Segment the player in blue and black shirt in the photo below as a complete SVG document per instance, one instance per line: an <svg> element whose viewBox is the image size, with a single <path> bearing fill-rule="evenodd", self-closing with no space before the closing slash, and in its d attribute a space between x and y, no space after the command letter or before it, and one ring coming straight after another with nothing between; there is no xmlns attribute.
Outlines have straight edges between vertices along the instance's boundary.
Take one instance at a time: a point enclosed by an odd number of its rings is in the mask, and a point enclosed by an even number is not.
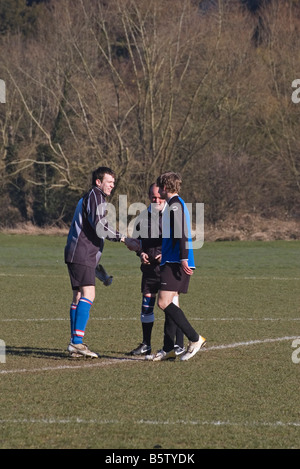
<svg viewBox="0 0 300 469"><path fill-rule="evenodd" d="M164 340L163 349L159 351L153 357L154 361L166 360L175 356L174 349L174 340L176 327L179 327L189 340L189 344L186 353L181 356L181 360L185 361L189 359L197 353L206 341L203 337L196 332L187 319L181 308L173 303L174 296L181 293L187 293L190 279L194 271L195 267L192 243L189 212L183 199L179 197L179 193L181 186L181 178L177 173L171 172L167 172L158 177L157 184L161 197L167 201L168 209L164 211L162 223L162 254L160 270L161 282L158 300L158 305L165 313Z"/></svg>
<svg viewBox="0 0 300 469"><path fill-rule="evenodd" d="M68 347L68 351L72 357L84 356L97 359L98 355L90 350L83 342L86 327L89 317L89 313L95 297L95 269L100 259L104 244L104 239L107 238L113 241L125 241L125 237L108 224L106 217L106 212L107 206L106 197L110 195L114 187L115 177L114 171L106 167L100 167L92 173L92 187L79 201L76 208L69 232L65 249L65 261L68 267L69 274L73 293L73 298L70 311L71 335L71 341Z"/></svg>
<svg viewBox="0 0 300 469"><path fill-rule="evenodd" d="M156 184L152 183L149 188L148 194L150 203L147 209L141 212L136 221L134 228L133 237L140 239L141 243L137 253L141 260L142 281L141 286L142 297L141 316L143 339L139 346L130 352L131 355L142 355L146 356L151 354L151 338L154 321L154 308L157 294L160 288L160 269L162 241L162 220L164 211L167 207L166 201L161 199ZM183 343L184 339L182 331L178 328L176 330L176 337L175 352L177 356L181 355L185 351ZM174 296L173 302L178 305L178 296Z"/></svg>

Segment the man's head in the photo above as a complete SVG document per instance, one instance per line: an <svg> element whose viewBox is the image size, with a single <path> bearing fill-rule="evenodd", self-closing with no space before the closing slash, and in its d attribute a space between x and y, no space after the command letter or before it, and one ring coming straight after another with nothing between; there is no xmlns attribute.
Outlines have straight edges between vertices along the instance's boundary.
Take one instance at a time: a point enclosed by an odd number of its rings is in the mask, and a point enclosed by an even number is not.
<svg viewBox="0 0 300 469"><path fill-rule="evenodd" d="M160 196L163 198L167 198L167 194L177 194L180 192L182 180L181 177L178 173L172 172L167 172L165 173L164 173L158 177L156 183L158 187Z"/></svg>
<svg viewBox="0 0 300 469"><path fill-rule="evenodd" d="M102 190L102 192L106 195L110 195L114 187L115 177L115 172L111 169L107 167L98 167L92 174L92 185L97 187Z"/></svg>
<svg viewBox="0 0 300 469"><path fill-rule="evenodd" d="M163 210L165 202L164 199L162 199L159 193L159 189L156 183L152 183L149 189L149 198L151 203L155 209L155 210L159 211Z"/></svg>

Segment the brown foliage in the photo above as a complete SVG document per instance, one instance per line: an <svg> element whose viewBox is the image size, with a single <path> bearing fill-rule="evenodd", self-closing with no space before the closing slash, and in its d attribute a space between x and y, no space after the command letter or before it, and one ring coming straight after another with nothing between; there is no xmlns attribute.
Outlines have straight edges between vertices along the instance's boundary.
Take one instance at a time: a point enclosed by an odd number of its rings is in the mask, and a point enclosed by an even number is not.
<svg viewBox="0 0 300 469"><path fill-rule="evenodd" d="M214 224L235 212L295 216L300 214L300 162L297 129L300 108L291 101L291 84L300 71L299 56L299 2L269 2L259 13L261 31L259 44L252 39L259 18L249 14L235 2L218 2L218 7L205 12L198 8L198 3L187 0L111 0L65 1L52 0L40 20L35 37L25 39L21 34L5 35L0 43L1 55L0 75L7 83L7 103L0 105L0 169L2 177L0 196L7 207L0 215L2 223L22 220L23 214L16 215L18 201L10 202L7 188L19 190L20 175L26 195L27 220L37 221L35 200L43 193L43 211L48 214L48 222L69 221L77 196L89 187L91 170L100 164L111 166L118 174L116 194L127 193L129 202L140 200L145 202L148 186L162 171L171 169L181 172L183 177L183 196L190 202L204 202L206 219ZM50 150L41 156L41 145L46 145Z"/></svg>

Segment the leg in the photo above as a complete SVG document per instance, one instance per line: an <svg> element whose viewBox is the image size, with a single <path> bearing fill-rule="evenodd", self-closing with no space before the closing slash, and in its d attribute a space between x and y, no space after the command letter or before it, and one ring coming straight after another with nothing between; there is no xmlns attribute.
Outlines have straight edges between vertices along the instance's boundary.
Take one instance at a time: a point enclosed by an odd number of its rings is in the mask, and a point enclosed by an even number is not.
<svg viewBox="0 0 300 469"><path fill-rule="evenodd" d="M186 352L181 356L181 360L186 361L193 357L206 343L206 339L197 333L193 328L185 316L182 310L173 303L171 303L164 309L166 316L171 315L172 319L188 338L189 340L189 344Z"/></svg>
<svg viewBox="0 0 300 469"><path fill-rule="evenodd" d="M174 344L177 326L172 317L172 316L165 313L164 336L164 342L163 349L165 352L169 352L174 349ZM165 310L165 306L173 302L175 297L175 303L178 296L177 292L164 291L160 290L158 298L158 305L160 309Z"/></svg>
<svg viewBox="0 0 300 469"><path fill-rule="evenodd" d="M182 331L179 327L176 328L176 332L175 347L178 349L174 351L176 354L181 353L184 351L184 335ZM177 306L179 306L179 294L176 294L173 299L173 303Z"/></svg>
<svg viewBox="0 0 300 469"><path fill-rule="evenodd" d="M143 344L144 344L150 347L151 345L151 336L154 320L154 307L156 298L155 294L147 293L143 295L141 312L141 319L143 334Z"/></svg>
<svg viewBox="0 0 300 469"><path fill-rule="evenodd" d="M89 312L95 297L95 269L85 266L69 263L68 267L73 293L73 300L70 311L71 333L72 334L71 341L68 348L71 357L84 356L94 358L98 358L97 354L89 350L87 346L83 342L83 338L85 333L85 329L89 318Z"/></svg>
<svg viewBox="0 0 300 469"><path fill-rule="evenodd" d="M170 315L165 314L164 333L164 340L163 349L158 351L155 355L152 356L151 360L156 361L167 360L176 358L174 347L174 340L177 326L173 319ZM164 309L163 307L165 303L167 304L172 301L177 292L173 292L165 291L160 290L158 296L158 305L160 309Z"/></svg>
<svg viewBox="0 0 300 469"><path fill-rule="evenodd" d="M164 310L169 304L173 302L174 297L178 295L179 294L175 291L170 291L160 290L158 296L158 301L157 303L159 308L164 311Z"/></svg>
<svg viewBox="0 0 300 469"><path fill-rule="evenodd" d="M139 346L131 351L129 355L145 355L151 353L151 337L154 320L154 311L153 313L156 298L155 294L148 293L144 293L142 298L141 313L141 320L143 337L142 342Z"/></svg>
<svg viewBox="0 0 300 469"><path fill-rule="evenodd" d="M71 305L70 310L70 318L71 338L71 342L73 339L75 326L75 322L77 306L79 302L81 295L80 291L76 288L74 288L73 291L73 296Z"/></svg>
<svg viewBox="0 0 300 469"><path fill-rule="evenodd" d="M184 335L182 330L177 325L174 321L171 316L166 314L165 316L164 339L164 343L163 350L168 351L172 350L174 347L174 340L175 342L175 354L178 355L182 354L184 351ZM176 292L174 292L174 297L172 292L170 298L168 294L168 302L172 295L173 298L172 303L178 307L179 307L179 294ZM163 294L164 297L164 293Z"/></svg>
<svg viewBox="0 0 300 469"><path fill-rule="evenodd" d="M170 315L165 314L164 333L164 335L163 350L168 353L174 349L175 338L177 329L177 326Z"/></svg>
<svg viewBox="0 0 300 469"><path fill-rule="evenodd" d="M73 304L74 304L78 305L81 295L81 294L79 290L79 289L77 290L73 290Z"/></svg>
<svg viewBox="0 0 300 469"><path fill-rule="evenodd" d="M158 301L158 306L164 311L166 315L170 315L172 319L175 323L182 331L186 335L190 341L194 342L198 341L199 335L193 328L185 316L182 310L172 302L176 292L160 291Z"/></svg>
<svg viewBox="0 0 300 469"><path fill-rule="evenodd" d="M175 288L178 292L187 293L189 284L190 276L184 272L180 264L165 264L161 270L161 285L164 290L160 290L158 301L158 306L164 310L166 318L166 339L168 342L163 346L171 347L171 338L173 341L176 332L173 323L186 335L189 340L189 343L187 351L181 358L181 360L188 360L197 353L206 341L203 337L198 334L189 322L184 313L173 301L175 294ZM164 349L165 354L168 349Z"/></svg>
<svg viewBox="0 0 300 469"><path fill-rule="evenodd" d="M93 304L93 302L95 298L95 286L93 285L87 285L89 286L84 286L80 287L81 294L81 298L82 297L89 299Z"/></svg>
<svg viewBox="0 0 300 469"><path fill-rule="evenodd" d="M159 266L147 266L141 265L142 274L141 285L142 299L141 312L140 316L141 320L143 336L142 343L136 348L129 353L132 355L147 355L151 354L151 338L154 321L154 308L156 299L156 295L160 286L160 270Z"/></svg>
<svg viewBox="0 0 300 469"><path fill-rule="evenodd" d="M89 317L89 313L95 297L95 286L90 285L86 286L80 287L80 296L78 304L76 311L74 332L73 341L74 344L83 344L83 339L85 332L86 327Z"/></svg>
<svg viewBox="0 0 300 469"><path fill-rule="evenodd" d="M92 358L98 358L99 356L88 348L86 344L83 344L83 339L85 332L86 327L89 317L89 312L95 297L95 287L93 286L80 287L76 295L74 292L73 301L74 305L76 300L78 302L75 314L74 327L72 341L69 345L68 350L72 357L78 358L80 356L84 356Z"/></svg>

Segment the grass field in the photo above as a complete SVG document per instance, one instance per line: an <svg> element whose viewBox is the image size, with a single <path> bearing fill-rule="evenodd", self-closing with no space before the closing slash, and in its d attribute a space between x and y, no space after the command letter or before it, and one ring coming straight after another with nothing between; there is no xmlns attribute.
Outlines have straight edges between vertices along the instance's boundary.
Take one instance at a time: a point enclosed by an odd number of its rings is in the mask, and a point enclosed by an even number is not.
<svg viewBox="0 0 300 469"><path fill-rule="evenodd" d="M107 242L102 259L103 264L114 278L112 285L107 288L98 284L85 339L91 349L100 353L100 360L69 360L66 350L69 340L69 307L71 300L69 280L63 258L65 238L57 236L0 235L0 338L6 343L6 363L0 363L0 448L65 448L150 449L158 446L164 449L241 448L300 448L300 410L299 397L300 365L292 362L293 340L300 335L300 241L205 243L202 249L195 251L197 269L191 281L189 293L180 299L182 308L197 330L207 338L207 348L188 362L148 362L128 357L126 353L138 344L141 338L140 311L140 282L139 259L123 246ZM156 320L153 331L153 350L162 348L163 314L155 307Z"/></svg>

